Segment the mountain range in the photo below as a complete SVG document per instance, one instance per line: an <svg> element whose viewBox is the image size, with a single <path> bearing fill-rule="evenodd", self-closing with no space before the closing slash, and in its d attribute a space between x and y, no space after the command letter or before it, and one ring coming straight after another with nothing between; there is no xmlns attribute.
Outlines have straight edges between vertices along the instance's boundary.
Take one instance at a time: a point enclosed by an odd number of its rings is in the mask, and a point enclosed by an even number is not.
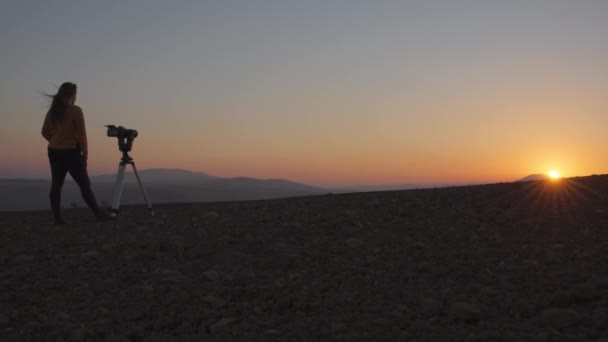
<svg viewBox="0 0 608 342"><path fill-rule="evenodd" d="M281 179L258 179L246 177L226 178L211 176L201 172L195 172L179 169L147 169L138 171L143 185L152 203L193 202L256 200L299 196L316 195L331 192L331 190ZM38 179L0 179L0 210L32 210L45 209L49 207L48 193L50 188L50 180ZM93 189L98 201L105 204L111 203L113 190L116 180L116 174L107 174L90 177ZM132 172L126 172L121 200L121 204L136 204L143 203L143 196ZM62 194L62 202L65 207L85 207L78 188L68 175Z"/></svg>
<svg viewBox="0 0 608 342"><path fill-rule="evenodd" d="M256 200L325 194L333 193L365 192L447 187L453 184L411 184L389 185L364 185L341 188L326 188L308 185L283 179L260 179L245 177L224 178L182 169L145 169L138 172L151 203L202 202ZM50 179L0 179L0 211L49 209L48 193L50 188ZM107 205L111 203L116 174L104 174L91 177L92 186L99 203ZM120 204L144 204L143 196L138 186L133 172L127 171ZM68 175L63 191L62 202L64 207L85 207L78 188ZM526 181L546 179L546 174L533 174L518 181Z"/></svg>

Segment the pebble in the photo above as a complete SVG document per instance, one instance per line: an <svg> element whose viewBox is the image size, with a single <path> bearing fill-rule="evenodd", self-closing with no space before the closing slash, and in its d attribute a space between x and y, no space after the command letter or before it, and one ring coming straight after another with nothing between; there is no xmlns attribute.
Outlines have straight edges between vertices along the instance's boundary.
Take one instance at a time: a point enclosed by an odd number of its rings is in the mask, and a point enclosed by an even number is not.
<svg viewBox="0 0 608 342"><path fill-rule="evenodd" d="M88 251L83 253L80 255L84 258L95 258L99 257L99 253L95 250L90 250Z"/></svg>
<svg viewBox="0 0 608 342"><path fill-rule="evenodd" d="M214 211L210 211L212 212L208 212L204 214L203 215L204 218L218 218L220 216L218 212Z"/></svg>
<svg viewBox="0 0 608 342"><path fill-rule="evenodd" d="M117 334L111 334L106 337L105 342L130 342L131 340L127 337L123 335Z"/></svg>
<svg viewBox="0 0 608 342"><path fill-rule="evenodd" d="M15 259L16 262L30 262L34 260L34 256L30 255L21 254L21 255L16 256Z"/></svg>
<svg viewBox="0 0 608 342"><path fill-rule="evenodd" d="M84 339L86 335L86 329L83 327L76 328L78 329L73 330L70 336L70 340L73 341L84 341Z"/></svg>
<svg viewBox="0 0 608 342"><path fill-rule="evenodd" d="M423 315L427 317L434 317L440 315L440 314L442 310L442 302L438 300L427 298L422 298L419 303L420 305L420 310Z"/></svg>
<svg viewBox="0 0 608 342"><path fill-rule="evenodd" d="M604 277L602 277L598 279L595 281L595 285L600 289L608 289L608 276Z"/></svg>
<svg viewBox="0 0 608 342"><path fill-rule="evenodd" d="M203 273L203 275L208 279L212 281L217 281L220 279L220 275L218 271L213 270L209 270Z"/></svg>
<svg viewBox="0 0 608 342"><path fill-rule="evenodd" d="M342 331L346 329L346 325L342 322L333 322L331 325L331 330L333 333L337 333Z"/></svg>
<svg viewBox="0 0 608 342"><path fill-rule="evenodd" d="M10 318L5 314L0 314L0 327L4 327L8 326L10 322Z"/></svg>
<svg viewBox="0 0 608 342"><path fill-rule="evenodd" d="M551 300L552 305L553 305L560 308L565 308L570 306L578 302L580 296L573 292L564 290L561 290L556 292L553 296Z"/></svg>
<svg viewBox="0 0 608 342"><path fill-rule="evenodd" d="M355 238L350 238L345 241L346 245L351 248L357 248L363 245L363 241L359 239Z"/></svg>
<svg viewBox="0 0 608 342"><path fill-rule="evenodd" d="M570 309L554 308L544 310L541 314L541 318L544 324L550 327L557 328L563 328L575 325L580 321L580 315L575 311Z"/></svg>
<svg viewBox="0 0 608 342"><path fill-rule="evenodd" d="M598 308L593 313L592 318L592 322L594 326L598 328L607 327L608 325L608 311L604 309Z"/></svg>
<svg viewBox="0 0 608 342"><path fill-rule="evenodd" d="M202 300L216 308L220 308L226 305L226 301L223 300L215 296L210 295L202 297Z"/></svg>
<svg viewBox="0 0 608 342"><path fill-rule="evenodd" d="M224 317L209 327L209 332L213 333L217 332L225 328L236 321L236 318L232 317Z"/></svg>
<svg viewBox="0 0 608 342"><path fill-rule="evenodd" d="M453 321L471 323L476 322L480 319L481 315L480 309L476 305L468 303L462 302L457 302L452 305L450 311L450 317Z"/></svg>

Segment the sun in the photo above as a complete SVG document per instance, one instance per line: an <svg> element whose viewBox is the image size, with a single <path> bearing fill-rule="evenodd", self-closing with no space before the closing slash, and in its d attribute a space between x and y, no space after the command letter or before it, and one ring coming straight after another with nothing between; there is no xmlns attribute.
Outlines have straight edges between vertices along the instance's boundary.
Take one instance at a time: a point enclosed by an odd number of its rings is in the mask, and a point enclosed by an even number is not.
<svg viewBox="0 0 608 342"><path fill-rule="evenodd" d="M552 170L548 172L549 179L556 180L560 178L560 176L559 172L555 170Z"/></svg>

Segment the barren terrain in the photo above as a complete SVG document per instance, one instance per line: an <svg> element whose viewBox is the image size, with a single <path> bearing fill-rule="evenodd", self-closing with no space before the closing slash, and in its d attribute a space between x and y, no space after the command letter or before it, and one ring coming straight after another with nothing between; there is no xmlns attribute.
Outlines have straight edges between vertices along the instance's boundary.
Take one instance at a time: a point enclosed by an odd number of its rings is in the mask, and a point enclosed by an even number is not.
<svg viewBox="0 0 608 342"><path fill-rule="evenodd" d="M570 179L437 189L318 196L265 201L156 205L157 217L151 218L145 206L126 206L114 223L96 223L87 209L66 210L67 226L52 227L49 212L0 213L0 341L409 341L608 341L608 175Z"/></svg>

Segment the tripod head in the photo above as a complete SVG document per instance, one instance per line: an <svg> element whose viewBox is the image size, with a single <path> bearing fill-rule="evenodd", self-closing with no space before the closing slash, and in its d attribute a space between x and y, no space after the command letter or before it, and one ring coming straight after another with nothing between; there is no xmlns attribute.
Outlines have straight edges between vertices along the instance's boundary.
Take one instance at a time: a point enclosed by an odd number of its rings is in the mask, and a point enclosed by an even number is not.
<svg viewBox="0 0 608 342"><path fill-rule="evenodd" d="M123 154L123 160L129 160L133 159L128 155L132 148L134 139L138 136L137 130L132 129L128 129L122 126L106 125L107 129L107 137L116 137L118 140L118 145L119 149Z"/></svg>

